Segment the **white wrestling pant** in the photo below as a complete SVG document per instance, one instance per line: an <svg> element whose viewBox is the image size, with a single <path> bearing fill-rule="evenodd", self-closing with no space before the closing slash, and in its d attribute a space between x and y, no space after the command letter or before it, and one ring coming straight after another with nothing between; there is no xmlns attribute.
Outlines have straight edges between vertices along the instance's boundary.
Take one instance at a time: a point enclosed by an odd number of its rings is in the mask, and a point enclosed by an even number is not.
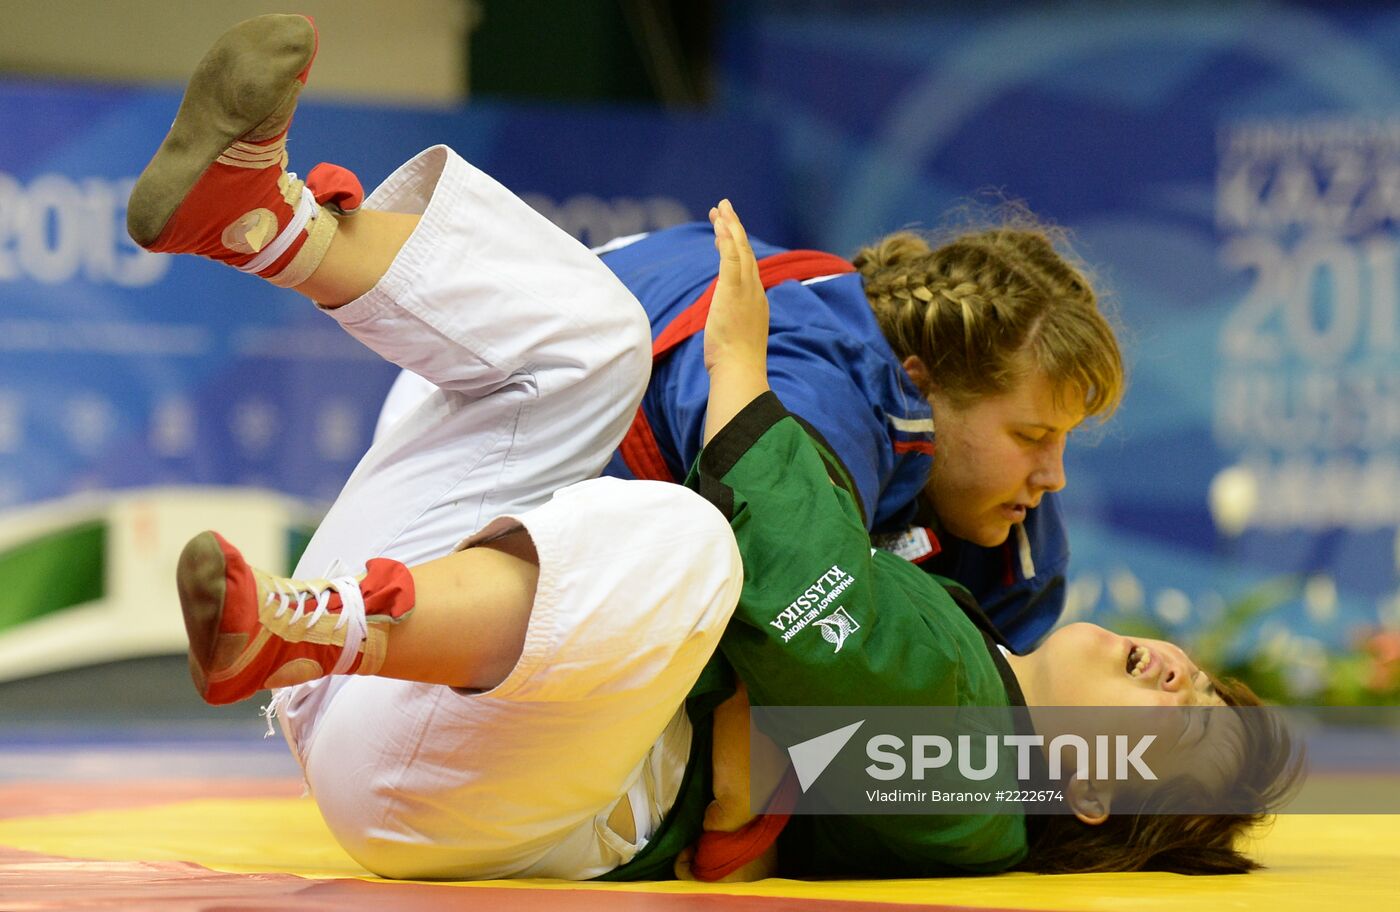
<svg viewBox="0 0 1400 912"><path fill-rule="evenodd" d="M376 874L404 878L594 877L628 861L640 847L607 828L608 815L630 791L639 834L651 831L674 799L690 741L690 726L678 707L714 649L738 597L743 572L729 525L715 508L679 485L592 478L600 472L634 416L650 371L650 332L641 307L596 257L485 175L442 146L407 162L369 197L366 208L422 213L423 219L377 287L364 297L329 313L352 334L391 361L428 379L439 388L379 438L360 463L308 547L295 575L317 576L337 557L358 571L374 555L418 563L444 554L495 517L507 516L482 534L517 523L529 530L540 558L538 590L521 660L500 687L481 694L373 677L335 677L283 690L277 699L282 726L330 830L353 857Z"/></svg>

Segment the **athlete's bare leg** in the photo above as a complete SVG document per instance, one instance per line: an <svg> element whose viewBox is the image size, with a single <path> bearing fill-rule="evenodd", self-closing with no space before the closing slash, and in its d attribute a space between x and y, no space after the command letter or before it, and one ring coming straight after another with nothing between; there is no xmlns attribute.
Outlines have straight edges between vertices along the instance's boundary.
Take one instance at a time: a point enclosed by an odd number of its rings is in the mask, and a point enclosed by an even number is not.
<svg viewBox="0 0 1400 912"><path fill-rule="evenodd" d="M518 532L485 545L456 552L411 569L417 601L411 614L390 628L385 660L378 675L477 690L491 689L502 682L519 660L532 608L539 572L538 561L527 534Z"/></svg>
<svg viewBox="0 0 1400 912"><path fill-rule="evenodd" d="M364 295L378 283L418 223L420 216L411 214L363 210L353 216L340 218L338 229L321 263L307 279L292 288L327 309L333 309Z"/></svg>

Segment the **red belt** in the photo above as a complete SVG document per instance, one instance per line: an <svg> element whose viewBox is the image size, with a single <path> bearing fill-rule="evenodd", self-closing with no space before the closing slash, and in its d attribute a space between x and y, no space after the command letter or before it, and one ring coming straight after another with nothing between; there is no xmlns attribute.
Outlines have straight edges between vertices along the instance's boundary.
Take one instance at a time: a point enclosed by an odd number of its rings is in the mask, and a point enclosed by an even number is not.
<svg viewBox="0 0 1400 912"><path fill-rule="evenodd" d="M762 284L766 290L788 280L801 280L854 272L855 268L851 263L832 254L809 250L794 250L763 258L757 263ZM635 418L619 448L620 455L635 478L678 482L666 464L644 411L639 407ZM671 321L653 342L653 368L679 345L704 329L710 306L718 281L716 276L698 298Z"/></svg>

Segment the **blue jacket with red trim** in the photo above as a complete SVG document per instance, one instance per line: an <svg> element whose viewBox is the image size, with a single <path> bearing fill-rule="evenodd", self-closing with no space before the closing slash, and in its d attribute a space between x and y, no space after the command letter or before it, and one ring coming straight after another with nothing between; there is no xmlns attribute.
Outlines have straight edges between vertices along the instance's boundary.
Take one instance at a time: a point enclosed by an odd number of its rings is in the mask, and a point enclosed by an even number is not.
<svg viewBox="0 0 1400 912"><path fill-rule="evenodd" d="M781 283L770 290L769 384L787 409L807 422L839 457L854 481L867 526L876 532L899 532L916 523L919 497L932 465L932 416L927 402L910 380L875 321L858 273ZM1023 523L1025 539L1015 530L1005 546L987 549L941 537L942 552L922 565L966 585L1016 650L1027 651L1047 632L1062 611L1069 549L1056 498L1048 494ZM603 261L642 303L656 336L703 293L716 274L718 261L709 224L693 223L659 231L601 256ZM655 365L641 408L673 478L682 479L701 449L708 390L701 334L682 342ZM623 478L634 477L618 452L604 473ZM761 259L784 251L754 238L754 253Z"/></svg>

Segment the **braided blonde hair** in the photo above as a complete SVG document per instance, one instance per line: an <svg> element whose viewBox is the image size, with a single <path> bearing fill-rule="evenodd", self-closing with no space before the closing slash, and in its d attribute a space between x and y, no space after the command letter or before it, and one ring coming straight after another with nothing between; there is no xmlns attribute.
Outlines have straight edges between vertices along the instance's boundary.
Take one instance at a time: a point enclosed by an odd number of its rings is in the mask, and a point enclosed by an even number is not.
<svg viewBox="0 0 1400 912"><path fill-rule="evenodd" d="M1093 288L1078 263L1057 251L1053 239L1065 242L1060 232L1038 224L1019 208L999 227L962 233L936 249L921 235L908 231L892 234L859 251L853 261L864 280L865 292L883 332L900 360L917 355L940 392L961 408L984 396L1007 392L1026 374L1043 370L1060 396L1083 394L1086 415L1106 418L1116 409L1125 388L1124 365L1113 327L1100 310Z"/></svg>

